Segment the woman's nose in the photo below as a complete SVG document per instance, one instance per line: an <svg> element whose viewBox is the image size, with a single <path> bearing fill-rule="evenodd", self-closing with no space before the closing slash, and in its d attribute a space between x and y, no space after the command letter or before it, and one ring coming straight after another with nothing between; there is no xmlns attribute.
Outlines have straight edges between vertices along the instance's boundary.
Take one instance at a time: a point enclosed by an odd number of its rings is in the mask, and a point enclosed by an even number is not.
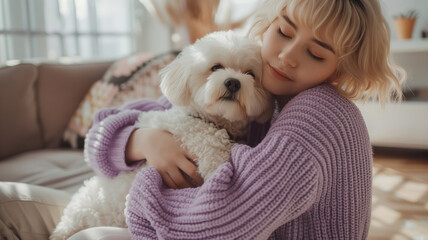
<svg viewBox="0 0 428 240"><path fill-rule="evenodd" d="M297 56L295 52L293 47L289 46L288 48L285 48L280 52L278 57L282 63L286 66L293 68L297 67L298 65Z"/></svg>

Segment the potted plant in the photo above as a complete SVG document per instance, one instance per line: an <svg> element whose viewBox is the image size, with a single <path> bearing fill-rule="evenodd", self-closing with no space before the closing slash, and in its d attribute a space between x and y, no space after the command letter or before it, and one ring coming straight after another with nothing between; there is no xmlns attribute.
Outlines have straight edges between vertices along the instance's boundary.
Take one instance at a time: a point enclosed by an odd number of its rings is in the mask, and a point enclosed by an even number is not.
<svg viewBox="0 0 428 240"><path fill-rule="evenodd" d="M410 39L412 36L414 25L418 14L415 10L411 10L407 12L396 16L394 16L394 23L397 33L398 38L401 39Z"/></svg>

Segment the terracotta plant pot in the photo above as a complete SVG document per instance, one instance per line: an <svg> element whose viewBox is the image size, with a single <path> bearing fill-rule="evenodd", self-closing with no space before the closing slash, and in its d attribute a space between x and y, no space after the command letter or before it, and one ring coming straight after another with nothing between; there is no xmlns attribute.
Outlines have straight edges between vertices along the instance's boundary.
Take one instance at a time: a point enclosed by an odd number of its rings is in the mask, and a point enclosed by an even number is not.
<svg viewBox="0 0 428 240"><path fill-rule="evenodd" d="M410 39L412 36L414 26L416 19L414 18L396 18L395 20L394 18L394 23L396 30L398 39Z"/></svg>

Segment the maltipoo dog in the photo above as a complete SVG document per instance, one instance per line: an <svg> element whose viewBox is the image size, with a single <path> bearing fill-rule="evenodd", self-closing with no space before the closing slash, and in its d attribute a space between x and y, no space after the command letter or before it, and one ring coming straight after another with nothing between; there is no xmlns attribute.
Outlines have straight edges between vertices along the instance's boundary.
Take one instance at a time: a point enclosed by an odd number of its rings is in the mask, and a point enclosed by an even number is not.
<svg viewBox="0 0 428 240"><path fill-rule="evenodd" d="M240 139L245 139L250 121L266 122L271 116L273 111L272 96L263 89L261 84L262 64L260 48L259 44L251 40L229 31L209 34L184 49L177 58L161 71L161 81L160 86L163 93L173 105L171 109L164 111L153 111L142 113L135 125L140 128L157 128L171 132L177 140L181 141L186 151L197 156L196 162L200 175L206 180L210 177L217 167L229 159L232 146ZM86 181L76 194L72 198L50 239L66 239L76 232L90 227L101 226L111 226L126 227L125 214L126 197L136 174L141 168L129 172L124 172L112 179L101 176L96 176Z"/></svg>

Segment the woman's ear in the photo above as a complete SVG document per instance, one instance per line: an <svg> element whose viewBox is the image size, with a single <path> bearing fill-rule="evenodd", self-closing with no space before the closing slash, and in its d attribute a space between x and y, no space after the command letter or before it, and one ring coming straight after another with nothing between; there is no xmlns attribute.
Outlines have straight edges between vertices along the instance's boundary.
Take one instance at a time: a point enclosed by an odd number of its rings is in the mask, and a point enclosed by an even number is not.
<svg viewBox="0 0 428 240"><path fill-rule="evenodd" d="M160 75L161 79L160 88L162 92L168 99L173 105L184 106L190 104L191 93L187 85L187 83L190 77L185 62L185 57L181 53L177 58L160 71Z"/></svg>

